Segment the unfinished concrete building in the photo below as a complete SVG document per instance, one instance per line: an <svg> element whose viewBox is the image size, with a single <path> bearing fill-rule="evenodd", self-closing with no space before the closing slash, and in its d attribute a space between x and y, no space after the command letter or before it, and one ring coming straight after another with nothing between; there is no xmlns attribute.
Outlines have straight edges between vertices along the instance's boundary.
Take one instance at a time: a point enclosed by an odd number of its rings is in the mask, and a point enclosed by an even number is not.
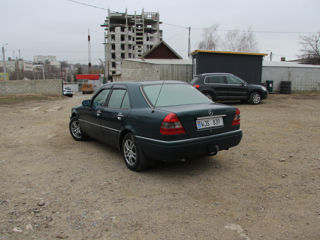
<svg viewBox="0 0 320 240"><path fill-rule="evenodd" d="M105 27L105 54L107 65L107 70L109 75L117 75L121 74L121 60L124 59L140 58L145 53L151 49L162 40L162 30L158 27L161 23L159 19L159 13L155 12L142 12L139 16L136 12L132 15L128 14L126 9L126 13L112 12L109 10L104 24L100 26Z"/></svg>

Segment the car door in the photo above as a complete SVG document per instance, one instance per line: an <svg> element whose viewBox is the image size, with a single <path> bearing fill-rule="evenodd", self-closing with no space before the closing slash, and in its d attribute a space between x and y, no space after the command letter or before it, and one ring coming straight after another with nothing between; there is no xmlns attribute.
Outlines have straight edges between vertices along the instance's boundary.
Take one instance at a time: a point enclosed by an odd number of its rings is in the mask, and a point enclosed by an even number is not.
<svg viewBox="0 0 320 240"><path fill-rule="evenodd" d="M95 95L91 101L91 105L87 107L84 108L81 112L79 118L81 126L81 127L86 134L93 138L100 139L101 137L101 130L100 121L101 107L105 104L107 99L110 92L110 88L105 88L107 89L102 89L99 93Z"/></svg>
<svg viewBox="0 0 320 240"><path fill-rule="evenodd" d="M248 93L248 88L245 82L239 78L235 76L231 75L227 75L229 76L226 76L228 85L228 91L229 99L235 99L239 100L243 99L247 99Z"/></svg>
<svg viewBox="0 0 320 240"><path fill-rule="evenodd" d="M115 86L112 90L107 105L101 108L101 124L102 130L101 130L103 137L103 141L104 141L112 145L118 146L119 140L120 132L127 120L128 115L130 111L130 105L129 94L127 88L123 86Z"/></svg>
<svg viewBox="0 0 320 240"><path fill-rule="evenodd" d="M204 82L208 87L213 92L215 96L214 96L216 100L222 99L226 99L228 96L228 89L226 79L224 75L210 75L205 77Z"/></svg>

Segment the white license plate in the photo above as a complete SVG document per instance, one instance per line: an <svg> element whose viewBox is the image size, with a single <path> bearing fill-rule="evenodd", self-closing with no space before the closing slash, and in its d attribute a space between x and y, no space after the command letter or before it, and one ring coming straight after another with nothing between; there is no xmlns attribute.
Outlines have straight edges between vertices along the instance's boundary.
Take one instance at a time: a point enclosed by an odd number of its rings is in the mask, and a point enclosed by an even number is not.
<svg viewBox="0 0 320 240"><path fill-rule="evenodd" d="M223 120L223 118L221 117L215 117L211 118L198 120L196 120L197 129L202 129L216 127L222 126L224 125Z"/></svg>

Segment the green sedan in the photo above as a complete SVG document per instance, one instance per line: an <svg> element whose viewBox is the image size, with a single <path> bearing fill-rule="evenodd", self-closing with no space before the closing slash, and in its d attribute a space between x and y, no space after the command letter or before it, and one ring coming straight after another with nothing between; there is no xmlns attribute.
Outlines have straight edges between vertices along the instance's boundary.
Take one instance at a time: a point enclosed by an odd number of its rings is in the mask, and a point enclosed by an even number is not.
<svg viewBox="0 0 320 240"><path fill-rule="evenodd" d="M242 131L240 127L240 112L238 108L221 104L215 103L190 85L179 81L148 81L146 82L121 82L109 83L100 88L91 99L83 101L81 106L72 108L69 127L71 135L77 141L93 138L116 147L121 151L125 163L130 170L139 171L143 170L156 161L172 161L184 158L208 155L215 155L219 151L228 149L239 144L242 137Z"/></svg>

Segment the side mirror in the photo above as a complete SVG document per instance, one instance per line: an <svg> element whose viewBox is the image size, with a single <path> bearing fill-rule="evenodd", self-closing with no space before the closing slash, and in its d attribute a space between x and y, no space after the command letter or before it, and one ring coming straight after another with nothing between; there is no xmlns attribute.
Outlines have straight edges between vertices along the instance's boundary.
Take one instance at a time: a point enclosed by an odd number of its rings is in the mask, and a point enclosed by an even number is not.
<svg viewBox="0 0 320 240"><path fill-rule="evenodd" d="M90 107L91 105L91 100L83 100L82 102L82 106L86 107Z"/></svg>

